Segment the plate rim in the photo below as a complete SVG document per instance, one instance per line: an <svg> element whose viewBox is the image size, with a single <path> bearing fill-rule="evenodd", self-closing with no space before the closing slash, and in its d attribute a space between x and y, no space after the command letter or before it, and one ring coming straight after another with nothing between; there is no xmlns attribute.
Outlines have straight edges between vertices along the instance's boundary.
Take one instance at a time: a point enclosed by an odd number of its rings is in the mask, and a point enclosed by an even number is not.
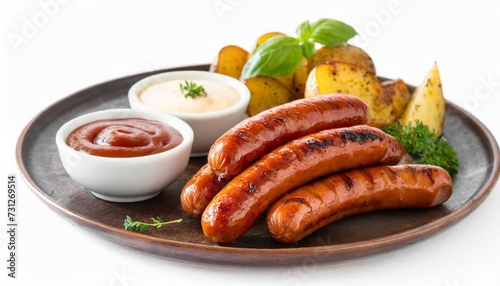
<svg viewBox="0 0 500 286"><path fill-rule="evenodd" d="M135 77L146 76L162 72L174 70L209 69L207 64L176 67L125 76L95 84L70 94L56 101L45 108L33 117L23 129L18 138L16 145L16 161L22 177L32 192L55 212L108 238L113 238L114 242L125 246L170 258L208 263L252 265L288 265L311 259L311 252L316 263L349 259L382 252L403 246L431 236L437 232L458 222L474 211L490 194L498 180L500 175L500 152L498 144L493 135L487 127L473 115L453 102L445 101L452 110L457 111L460 118L473 126L477 127L476 132L483 142L488 148L487 152L492 159L492 167L490 176L475 194L451 213L433 221L405 231L365 241L359 241L334 245L307 246L276 248L254 248L200 244L167 239L140 233L134 233L96 221L61 204L51 197L36 184L25 166L22 154L25 139L31 129L38 119L62 102L98 86L114 84ZM160 253L149 252L142 244L158 244L162 246ZM117 236L122 239L117 240Z"/></svg>

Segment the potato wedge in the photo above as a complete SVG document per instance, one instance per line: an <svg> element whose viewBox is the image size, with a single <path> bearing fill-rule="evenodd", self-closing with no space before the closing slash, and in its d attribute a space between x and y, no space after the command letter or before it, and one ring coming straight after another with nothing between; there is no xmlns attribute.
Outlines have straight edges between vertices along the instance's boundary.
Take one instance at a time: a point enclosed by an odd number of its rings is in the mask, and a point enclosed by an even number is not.
<svg viewBox="0 0 500 286"><path fill-rule="evenodd" d="M312 70L318 63L326 61L338 61L352 63L362 67L371 73L376 74L375 66L370 56L362 49L358 47L351 45L346 44L332 47L323 47L315 51L313 55L309 61L309 70Z"/></svg>
<svg viewBox="0 0 500 286"><path fill-rule="evenodd" d="M295 99L294 95L291 90L282 85L277 79L268 77L259 76L247 79L244 81L250 91L251 95L250 101L247 109L247 113L250 117L263 111L273 107L279 105L289 102Z"/></svg>
<svg viewBox="0 0 500 286"><path fill-rule="evenodd" d="M403 80L399 79L391 80L382 82L383 87L387 97L390 99L392 106L392 121L396 121L400 119L406 108L411 96L410 92L407 86Z"/></svg>
<svg viewBox="0 0 500 286"><path fill-rule="evenodd" d="M437 137L441 136L445 119L445 108L446 102L443 94L439 70L436 62L434 64L421 83L414 92L401 118L401 122L404 126L419 119L424 124L428 126L430 130L433 130Z"/></svg>
<svg viewBox="0 0 500 286"><path fill-rule="evenodd" d="M370 112L369 124L376 126L381 126L387 122L392 121L392 106L391 101L385 92L380 80L371 72L360 66L351 63L341 62L321 62L316 65L309 75L306 83L305 96L307 98L324 94L339 93L344 93L357 96L363 100L368 105Z"/></svg>
<svg viewBox="0 0 500 286"><path fill-rule="evenodd" d="M246 50L238 46L234 45L230 45L222 47L218 54L210 66L209 71L213 72L227 75L237 79L241 77L242 70L248 58L249 54Z"/></svg>

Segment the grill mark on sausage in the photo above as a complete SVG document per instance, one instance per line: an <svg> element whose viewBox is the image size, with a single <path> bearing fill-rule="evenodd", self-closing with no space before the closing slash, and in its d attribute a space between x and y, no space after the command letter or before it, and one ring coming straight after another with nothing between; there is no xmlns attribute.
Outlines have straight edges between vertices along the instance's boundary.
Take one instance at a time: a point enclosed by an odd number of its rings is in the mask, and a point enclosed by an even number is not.
<svg viewBox="0 0 500 286"><path fill-rule="evenodd" d="M385 173L391 182L392 183L397 183L397 172L392 168L385 167L384 169L383 167L383 173Z"/></svg>
<svg viewBox="0 0 500 286"><path fill-rule="evenodd" d="M375 180L371 173L364 169L356 169L358 170L353 170L353 172L357 172L362 176L363 176L366 182L369 183L370 187L371 187L375 184Z"/></svg>
<svg viewBox="0 0 500 286"><path fill-rule="evenodd" d="M240 141L246 141L253 137L253 136L244 130L243 129L241 130L236 130L234 131L235 135L234 138L236 138Z"/></svg>
<svg viewBox="0 0 500 286"><path fill-rule="evenodd" d="M289 203L293 202L301 204L305 204L306 202L306 200L304 198L300 197L291 197L293 198L288 198L283 201L282 205L285 205Z"/></svg>
<svg viewBox="0 0 500 286"><path fill-rule="evenodd" d="M340 175L339 173L339 176L345 184L347 189L350 190L352 189L354 185L353 181L351 177L341 173Z"/></svg>
<svg viewBox="0 0 500 286"><path fill-rule="evenodd" d="M336 109L340 109L341 107L340 105L335 103L331 101L325 100L323 100L322 103L323 103L330 106L334 107ZM351 102L346 100L346 103L351 107L356 107L356 105Z"/></svg>
<svg viewBox="0 0 500 286"><path fill-rule="evenodd" d="M350 141L353 142L357 142L361 144L363 144L367 142L367 141L371 141L379 139L381 139L378 135L369 131L363 131L359 133L350 131L349 130L345 130L342 134L342 138L344 142Z"/></svg>
<svg viewBox="0 0 500 286"><path fill-rule="evenodd" d="M306 142L307 146L312 149L324 149L328 147L328 146L332 146L335 145L335 141L334 140L330 138L326 138L326 139L322 141L315 139L311 139Z"/></svg>
<svg viewBox="0 0 500 286"><path fill-rule="evenodd" d="M277 129L281 125L286 125L286 120L284 117L280 117L278 116L276 117L272 117L268 120L263 120L261 121L261 125L265 128L270 131L273 131Z"/></svg>
<svg viewBox="0 0 500 286"><path fill-rule="evenodd" d="M407 169L411 172L408 173L408 182L412 182L412 183L416 181L417 179L417 170L410 164L409 164L405 166L405 169Z"/></svg>
<svg viewBox="0 0 500 286"><path fill-rule="evenodd" d="M432 170L430 167L424 167L423 169L422 167L421 173L425 174L431 182L433 185L435 182Z"/></svg>
<svg viewBox="0 0 500 286"><path fill-rule="evenodd" d="M308 188L307 191L322 203L325 203L324 198L322 194L317 191L319 190L312 188ZM320 183L324 185L327 185L331 183L325 179L325 182L319 182L318 180L314 180L314 181L318 181L318 183Z"/></svg>

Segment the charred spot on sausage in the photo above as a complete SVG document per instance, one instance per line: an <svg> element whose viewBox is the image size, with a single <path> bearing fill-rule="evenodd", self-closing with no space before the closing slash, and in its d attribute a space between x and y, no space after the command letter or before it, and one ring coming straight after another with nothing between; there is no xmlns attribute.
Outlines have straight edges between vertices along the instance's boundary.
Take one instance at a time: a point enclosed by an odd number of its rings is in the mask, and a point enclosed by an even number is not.
<svg viewBox="0 0 500 286"><path fill-rule="evenodd" d="M342 134L343 141L346 142L348 141L361 143L362 144L368 141L372 141L378 139L379 139L378 135L369 131L363 131L359 133L354 132L346 130Z"/></svg>
<svg viewBox="0 0 500 286"><path fill-rule="evenodd" d="M256 185L254 183L250 181L248 184L247 191L246 189L247 193L252 193L256 191L257 189Z"/></svg>
<svg viewBox="0 0 500 286"><path fill-rule="evenodd" d="M334 140L329 138L326 139L322 141L320 141L315 139L311 139L306 142L307 146L311 149L323 149L328 147L334 145Z"/></svg>

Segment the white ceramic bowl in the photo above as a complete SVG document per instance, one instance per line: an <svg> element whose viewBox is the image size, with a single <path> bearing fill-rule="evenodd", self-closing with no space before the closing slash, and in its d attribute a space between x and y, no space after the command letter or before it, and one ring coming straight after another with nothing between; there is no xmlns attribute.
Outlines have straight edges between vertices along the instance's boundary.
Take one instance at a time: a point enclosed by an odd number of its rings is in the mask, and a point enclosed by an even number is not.
<svg viewBox="0 0 500 286"><path fill-rule="evenodd" d="M176 180L184 171L188 163L193 140L193 132L189 125L177 118L166 113L127 109L109 109L86 114L73 119L64 124L58 131L55 138L61 161L66 171L76 182L90 190L95 196L104 200L116 202L134 202L148 199L157 195L167 186ZM156 154L137 157L119 158L97 156L76 150L66 144L66 139L71 132L80 126L98 120L113 118L140 118L159 121L167 124L178 130L184 138L180 144L172 149Z"/></svg>
<svg viewBox="0 0 500 286"><path fill-rule="evenodd" d="M191 156L201 156L206 155L214 142L218 138L232 127L241 121L246 117L246 111L250 98L250 92L244 83L234 78L221 74L205 71L197 71L174 71L161 73L144 78L133 85L129 90L128 97L131 108L141 110L158 110L153 107L145 105L139 98L140 93L146 88L152 85L169 80L193 80L202 79L215 81L229 85L236 89L240 96L239 100L236 104L222 110L200 113L184 113L165 111L161 111L168 113L177 117L188 123L192 128L194 132L194 140Z"/></svg>

